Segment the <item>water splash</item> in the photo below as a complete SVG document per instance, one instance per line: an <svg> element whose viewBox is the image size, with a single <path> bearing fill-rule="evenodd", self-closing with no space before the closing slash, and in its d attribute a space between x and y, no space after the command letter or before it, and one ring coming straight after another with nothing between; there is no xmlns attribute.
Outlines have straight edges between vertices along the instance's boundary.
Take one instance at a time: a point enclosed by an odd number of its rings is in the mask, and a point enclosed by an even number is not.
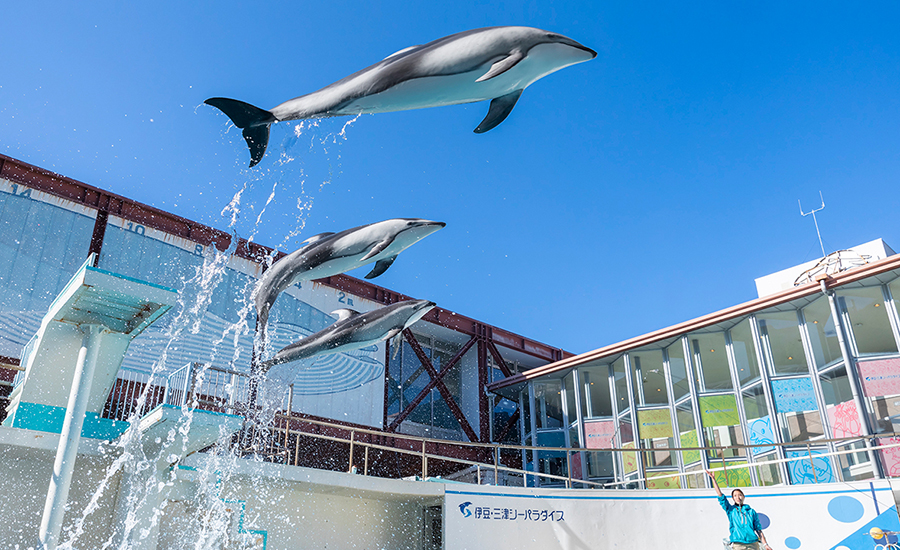
<svg viewBox="0 0 900 550"><path fill-rule="evenodd" d="M340 145L348 139L348 130L359 116L342 124L339 131L319 135L320 121L305 121L290 128L290 133L282 140L278 159L270 169L249 172L220 212L232 236L228 247L220 251L214 246L206 247L202 262L191 276L183 281L177 302L165 323L165 345L151 368L149 378L130 418L131 428L104 450L106 455L115 457L106 468L104 477L78 519L62 534L60 548L75 550L84 539L89 518L119 489L118 522L100 548L127 550L151 536L159 527L167 506L166 495L176 484L179 458L184 456L198 401L184 402L177 424L150 446L141 437L139 411L145 411L153 390L177 367L171 360L188 334L198 335L214 302L215 290L222 288L241 233L251 242L270 225L278 213L278 203L293 204L292 222L278 248L285 248L291 240L302 234L313 209L316 194L332 183L341 166ZM193 505L203 512L184 536L184 547L198 550L227 546L234 533L231 508L221 494L222 487L234 473L240 457L224 428L220 426L219 441L207 454L211 459L197 476ZM224 361L234 370L246 371L252 352L241 345L241 339L250 333L253 310L252 292L256 281L252 277L239 289L237 319L226 323L219 336L211 341L197 376L203 382L209 365ZM327 171L311 194L305 186L312 178L303 159L325 155ZM267 384L259 418L263 430L281 403ZM310 136L306 155L297 154L304 135ZM152 506L149 522L140 514ZM225 348L233 349L229 357L219 357ZM250 228L244 228L245 213L249 213ZM265 198L257 199L260 188L265 190Z"/></svg>

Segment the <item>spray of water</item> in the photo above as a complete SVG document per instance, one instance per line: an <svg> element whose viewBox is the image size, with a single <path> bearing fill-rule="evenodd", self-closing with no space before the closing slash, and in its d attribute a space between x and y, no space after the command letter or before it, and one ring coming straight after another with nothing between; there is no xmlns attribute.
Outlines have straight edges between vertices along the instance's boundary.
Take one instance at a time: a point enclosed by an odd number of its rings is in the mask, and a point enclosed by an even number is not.
<svg viewBox="0 0 900 550"><path fill-rule="evenodd" d="M302 233L313 207L315 196L306 192L307 173L300 159L307 155L294 154L302 136L309 134L308 153L325 154L329 171L316 188L321 192L340 172L340 144L347 140L347 130L359 117L345 122L339 132L317 136L319 121L305 121L294 126L282 142L278 159L270 170L248 176L221 211L232 237L226 250L209 247L193 276L183 281L177 304L170 313L165 334L166 345L152 366L149 380L138 399L127 431L106 449L106 453L115 457L106 469L105 475L78 519L62 534L60 548L76 549L84 537L88 518L97 511L116 488L115 481L119 480L118 523L102 545L102 549L131 550L137 542L151 536L165 514L166 496L176 483L179 461L186 451L198 401L184 403L176 426L169 429L165 437L151 442L143 441L138 426L141 412L145 412L154 390L176 366L169 360L188 334L199 334L216 291L226 278L227 270L236 249L244 211L256 212L246 239L252 242L267 223L266 214L279 197L291 201L290 190L297 194L293 226L278 246L282 248ZM241 517L241 525L235 526L233 504L221 494L242 455L223 426L217 444L208 453L207 467L196 473L196 490L191 502L198 515L184 534L182 547L197 550L230 547L231 538L246 536L253 517ZM242 349L241 338L250 334L254 308L251 296L256 281L250 278L242 290L236 320L227 324L219 337L210 342L206 356L198 359L203 366L195 376L201 385L210 364L224 363L233 370L246 371L250 350ZM262 409L255 418L265 438L265 427L282 404L274 392L268 390L260 401ZM258 204L245 198L261 185L268 189L265 199ZM226 358L219 357L226 341L234 351ZM271 254L264 260L270 264L274 258ZM148 524L145 513L152 506ZM236 392L237 388L230 386L226 390ZM250 460L262 460L256 454Z"/></svg>

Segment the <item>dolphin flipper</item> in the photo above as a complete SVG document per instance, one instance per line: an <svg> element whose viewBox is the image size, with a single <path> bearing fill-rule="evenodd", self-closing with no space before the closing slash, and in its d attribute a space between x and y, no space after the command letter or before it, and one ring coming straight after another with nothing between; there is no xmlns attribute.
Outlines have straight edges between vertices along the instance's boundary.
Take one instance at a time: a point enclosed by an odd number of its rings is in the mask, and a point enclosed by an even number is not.
<svg viewBox="0 0 900 550"><path fill-rule="evenodd" d="M492 129L504 121L513 109L523 90L518 90L494 99L490 103L489 111L478 127L474 131L476 134L484 133Z"/></svg>
<svg viewBox="0 0 900 550"><path fill-rule="evenodd" d="M243 136L249 147L251 156L250 168L254 166L260 162L266 150L269 137L269 125L278 119L270 112L241 101L227 98L217 97L208 99L204 102L221 110L231 119L235 126L243 130Z"/></svg>
<svg viewBox="0 0 900 550"><path fill-rule="evenodd" d="M393 237L390 237L379 242L364 256L361 259L361 261L365 261L372 258L386 249L393 241Z"/></svg>
<svg viewBox="0 0 900 550"><path fill-rule="evenodd" d="M396 260L397 256L396 255L386 259L380 260L376 263L374 268L365 277L365 279L371 279L379 276L385 272L392 264Z"/></svg>
<svg viewBox="0 0 900 550"><path fill-rule="evenodd" d="M488 71L476 80L476 82L482 82L493 78L505 72L513 67L525 57L521 51L515 51L506 57L494 63Z"/></svg>

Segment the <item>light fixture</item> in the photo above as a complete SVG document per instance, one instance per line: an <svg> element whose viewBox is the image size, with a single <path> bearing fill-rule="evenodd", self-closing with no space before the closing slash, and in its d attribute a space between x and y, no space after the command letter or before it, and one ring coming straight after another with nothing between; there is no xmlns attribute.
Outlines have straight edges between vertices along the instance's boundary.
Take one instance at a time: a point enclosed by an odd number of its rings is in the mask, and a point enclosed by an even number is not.
<svg viewBox="0 0 900 550"><path fill-rule="evenodd" d="M712 349L709 351L714 352L715 352L715 349Z"/></svg>
<svg viewBox="0 0 900 550"><path fill-rule="evenodd" d="M875 302L874 307L880 307L880 304L876 303Z"/></svg>
<svg viewBox="0 0 900 550"><path fill-rule="evenodd" d="M794 359L790 356L789 355L788 360L792 360Z"/></svg>
<svg viewBox="0 0 900 550"><path fill-rule="evenodd" d="M818 321L816 320L814 320L814 324L818 324Z"/></svg>

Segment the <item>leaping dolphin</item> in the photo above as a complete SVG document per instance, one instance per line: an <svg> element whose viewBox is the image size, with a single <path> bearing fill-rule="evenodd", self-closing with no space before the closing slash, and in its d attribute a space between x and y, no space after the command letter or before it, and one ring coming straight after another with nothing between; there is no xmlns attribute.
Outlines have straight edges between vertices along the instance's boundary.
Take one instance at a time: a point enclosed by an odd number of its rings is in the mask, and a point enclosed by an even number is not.
<svg viewBox="0 0 900 550"><path fill-rule="evenodd" d="M536 80L568 66L593 59L597 55L595 51L565 36L531 27L506 26L477 29L454 34L429 43L400 50L375 64L312 93L289 100L268 111L237 100L218 97L208 99L204 102L222 110L243 133L251 154L250 168L260 162L266 150L270 124L280 121L408 110L491 100L488 114L474 131L483 133L499 125L510 113L524 89Z"/></svg>
<svg viewBox="0 0 900 550"><path fill-rule="evenodd" d="M257 284L253 296L257 314L257 330L266 325L271 308L280 293L297 282L318 279L346 272L375 261L375 267L364 277L369 279L379 276L391 266L399 253L434 232L444 227L446 223L420 219L397 218L348 229L338 233L322 233L307 240L305 246L275 262L263 275Z"/></svg>
<svg viewBox="0 0 900 550"><path fill-rule="evenodd" d="M260 372L265 372L277 365L326 354L350 351L373 345L396 336L427 314L437 304L424 300L409 300L392 304L363 314L350 309L342 309L332 312L339 316L337 321L324 329L286 347L277 352L273 358L260 364Z"/></svg>

